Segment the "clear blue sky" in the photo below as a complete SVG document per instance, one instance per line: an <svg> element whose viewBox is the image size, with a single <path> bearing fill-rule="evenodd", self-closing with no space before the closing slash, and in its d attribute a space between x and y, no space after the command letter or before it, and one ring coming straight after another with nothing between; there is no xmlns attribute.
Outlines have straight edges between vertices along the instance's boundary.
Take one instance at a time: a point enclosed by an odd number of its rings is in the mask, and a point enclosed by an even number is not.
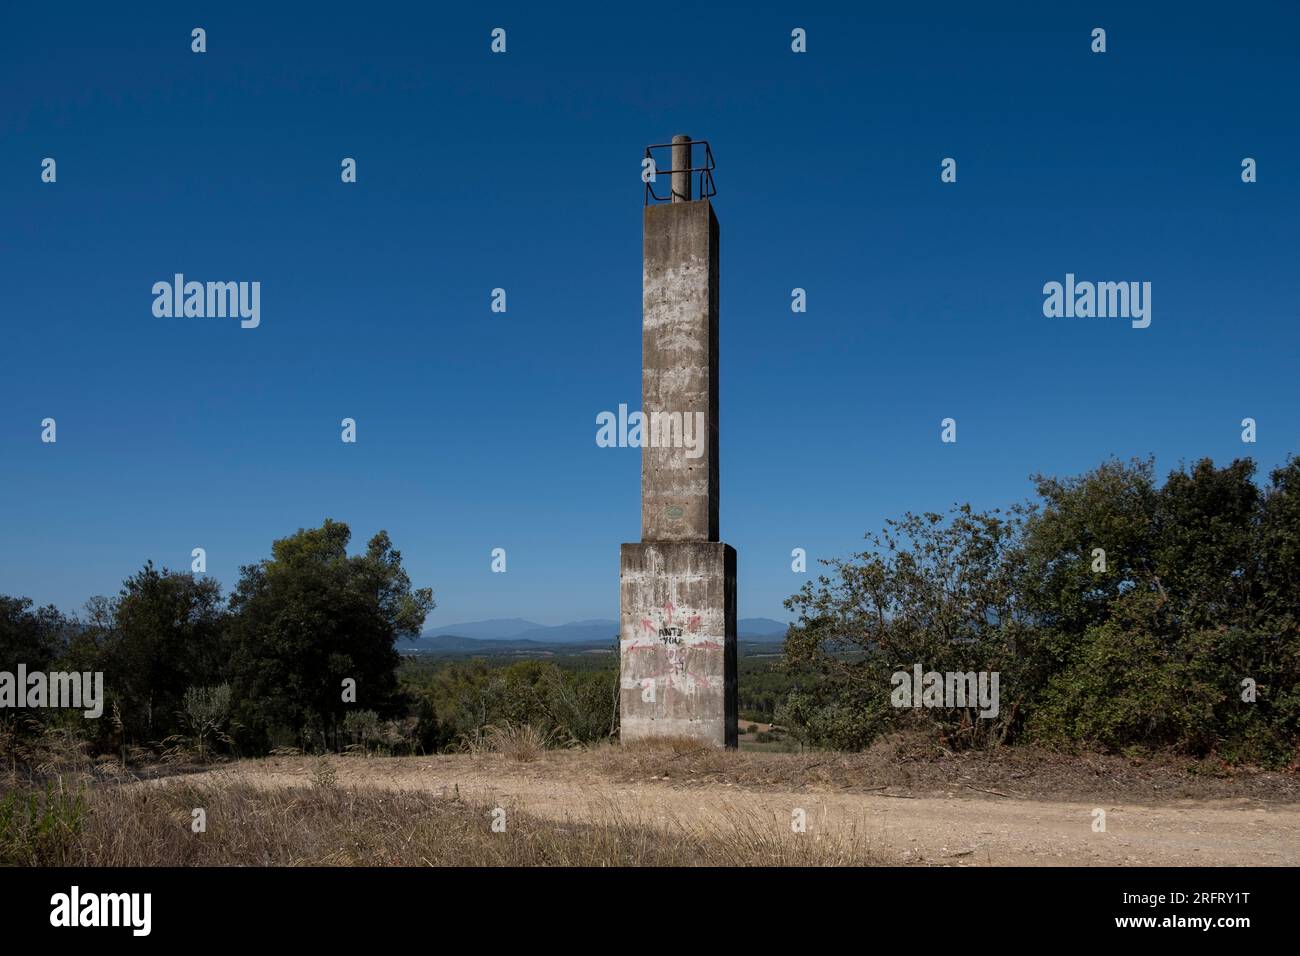
<svg viewBox="0 0 1300 956"><path fill-rule="evenodd" d="M628 5L256 4L9 4L0 18L0 263L3 270L0 400L0 590L76 611L91 594L110 594L146 560L188 570L192 547L207 548L210 572L230 588L240 565L268 556L271 540L330 516L352 525L355 546L386 527L417 584L432 586L439 604L428 625L516 614L546 623L617 615L618 544L639 537L639 451L596 447L596 414L640 402L642 147L682 131L713 142L722 242L721 421L722 537L739 550L740 615L785 617L780 602L799 587L789 552L803 546L811 558L847 554L887 517L962 501L999 506L1027 496L1030 473L1077 474L1108 456L1156 455L1161 471L1193 458L1253 455L1266 471L1300 446L1297 368L1298 60L1294 3L1216 6L1116 3L865 5ZM244 331L234 319L154 318L150 287L179 271L192 279L261 281L261 327ZM1152 282L1152 323L1043 317L1041 286L1070 272L1082 279ZM1259 444L1242 445L1239 421L1258 419ZM358 184L340 183L342 157L358 159ZM489 53L489 30L507 29L507 54ZM490 573L491 548L507 548L508 573ZM940 159L958 160L958 183L940 183ZM489 312L491 288L507 289L508 313ZM1093 26L1109 31L1105 55L1089 52ZM790 313L793 287L808 289L808 313ZM939 421L957 419L958 443L941 444ZM208 53L190 53L192 27L207 29ZM358 420L358 443L340 442L341 418ZM58 444L41 444L40 421L57 419ZM58 183L40 183L40 161L57 159ZM808 30L808 53L790 52L792 28ZM1241 183L1240 161L1257 159L1259 182Z"/></svg>

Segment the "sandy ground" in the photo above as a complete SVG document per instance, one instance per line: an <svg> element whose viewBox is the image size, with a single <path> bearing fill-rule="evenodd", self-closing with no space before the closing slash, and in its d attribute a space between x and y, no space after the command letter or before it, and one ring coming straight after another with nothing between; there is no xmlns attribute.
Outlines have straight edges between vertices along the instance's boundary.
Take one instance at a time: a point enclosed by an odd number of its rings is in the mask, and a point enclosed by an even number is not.
<svg viewBox="0 0 1300 956"><path fill-rule="evenodd" d="M927 865L1270 866L1300 864L1300 804L1262 802L1247 798L1096 803L985 794L967 787L950 793L914 793L892 785L875 792L819 792L806 786L751 787L733 782L653 776L643 780L624 780L568 762L515 763L500 757L459 755L430 758L336 758L332 761L338 786L423 790L509 808L552 820L579 822L619 819L658 826L747 824L788 828L795 810L805 811L807 833L817 839L855 829L882 863ZM266 787L311 786L318 759L283 757L238 762L189 777L196 784L211 776ZM1105 810L1105 832L1094 831L1094 811Z"/></svg>

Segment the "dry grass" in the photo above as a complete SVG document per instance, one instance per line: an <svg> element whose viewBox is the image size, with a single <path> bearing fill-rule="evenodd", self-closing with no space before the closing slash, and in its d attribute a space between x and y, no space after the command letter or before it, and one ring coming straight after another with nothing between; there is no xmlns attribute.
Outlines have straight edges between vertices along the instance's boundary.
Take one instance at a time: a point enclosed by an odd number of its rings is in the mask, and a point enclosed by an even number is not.
<svg viewBox="0 0 1300 956"><path fill-rule="evenodd" d="M270 790L208 779L201 785L180 779L153 786L110 786L84 792L85 809L71 836L35 847L36 858L0 854L7 863L73 866L346 866L381 865L488 866L640 866L863 865L875 862L864 840L855 833L842 837L792 833L788 819L758 817L671 819L649 826L610 806L598 825L540 820L506 806L504 832L492 831L493 807L429 793L315 786ZM207 832L192 833L193 809L206 810Z"/></svg>
<svg viewBox="0 0 1300 956"><path fill-rule="evenodd" d="M28 717L5 716L0 719L0 772L8 783L13 784L21 780L29 781L70 774L95 775L98 764L89 754L89 746L68 728L44 723ZM104 766L117 767L116 761L103 761Z"/></svg>
<svg viewBox="0 0 1300 956"><path fill-rule="evenodd" d="M278 865L670 866L861 865L922 858L909 841L922 840L925 858L947 863L954 841L978 816L1000 861L1061 862L1060 829L1051 821L1016 838L1000 839L1013 798L1068 802L1086 794L1088 807L1109 799L1138 802L1160 817L1159 805L1182 800L1248 799L1256 804L1296 803L1297 774L1242 770L1179 758L1145 759L1018 749L953 754L907 736L883 741L866 753L753 754L722 751L687 739L666 739L577 750L539 750L536 737L516 732L467 754L414 758L279 756L194 773L173 767L157 769L147 781L105 772L60 772L55 778L0 786L0 863L14 865ZM1239 859L1224 848L1258 836L1254 829L1209 808L1186 855L1218 847L1223 866ZM1151 853L1185 822L1175 808L1154 831ZM792 807L822 814L803 834L790 832ZM930 808L878 797L945 797ZM207 832L192 833L192 812L206 810ZM885 824L911 820L902 844ZM950 796L968 798L984 805L952 810ZM493 811L505 808L506 831L493 832ZM1099 862L1093 847L1071 849L1084 862ZM19 797L5 806L7 789Z"/></svg>
<svg viewBox="0 0 1300 956"><path fill-rule="evenodd" d="M1184 799L1247 799L1275 803L1300 802L1300 775L1292 771L1269 771L1171 755L1128 757L1087 752L1066 753L1028 746L958 752L947 751L921 735L902 733L883 738L863 753L812 751L801 753L728 752L673 738L599 746L578 754L547 753L536 771L558 776L598 774L611 782L664 782L679 787L735 786L751 790L797 790L857 792L884 790L921 795L973 796L981 790L994 790L1024 798L1045 800L1104 799L1157 802Z"/></svg>
<svg viewBox="0 0 1300 956"><path fill-rule="evenodd" d="M952 753L911 735L889 737L863 753L766 754L722 751L688 738L666 738L582 749L545 749L552 743L528 727L503 727L483 737L470 755L411 758L273 757L251 763L259 772L291 777L287 786L252 786L243 767L188 776L182 767L124 769L113 760L94 759L53 732L0 765L0 864L88 866L283 865L665 866L860 865L884 861L887 847L870 850L860 825L792 834L788 807L758 800L743 808L723 793L883 793L887 796L938 794L988 800L988 795L1040 800L1124 800L1156 805L1175 800L1248 799L1266 804L1295 803L1300 797L1296 772L1267 772L1178 757L1134 758L1022 748ZM569 804L533 817L506 801L506 832L493 832L494 787L470 801L428 789L401 789L440 772L452 779L468 770L471 777L514 780L517 794L576 787L584 794L594 783L699 791L689 808L650 798L631 811L625 804L588 806L581 820L567 817ZM191 832L195 808L206 810L207 832ZM28 760L30 772L19 772L15 758ZM168 775L143 784L138 777Z"/></svg>
<svg viewBox="0 0 1300 956"><path fill-rule="evenodd" d="M670 754L675 757L686 756L702 757L717 750L717 748L698 739L687 736L664 735L657 737L642 738L615 745L622 753L634 755L665 755ZM608 751L608 747L599 748Z"/></svg>
<svg viewBox="0 0 1300 956"><path fill-rule="evenodd" d="M543 732L527 724L515 724L507 722L502 725L489 725L483 728L479 736L465 742L469 751L476 754L489 753L499 754L518 762L534 762L548 750L560 747L564 744L554 733Z"/></svg>

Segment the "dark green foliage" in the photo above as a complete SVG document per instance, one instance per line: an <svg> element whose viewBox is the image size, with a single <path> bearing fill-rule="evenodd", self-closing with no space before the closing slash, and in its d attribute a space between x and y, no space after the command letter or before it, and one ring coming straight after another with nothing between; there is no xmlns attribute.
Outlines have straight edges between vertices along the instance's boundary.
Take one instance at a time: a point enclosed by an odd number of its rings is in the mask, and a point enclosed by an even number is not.
<svg viewBox="0 0 1300 956"><path fill-rule="evenodd" d="M351 534L347 525L327 520L321 528L302 531L273 543L271 559L241 568L241 578L231 599L231 679L240 722L251 745L299 742L338 749L340 724L348 710L373 710L380 716L392 716L399 708L395 670L400 659L394 643L401 637L416 637L433 602L430 589L414 590L385 531L374 536L363 555L349 556L345 551ZM356 702L344 702L344 680L355 680Z"/></svg>
<svg viewBox="0 0 1300 956"><path fill-rule="evenodd" d="M11 670L23 662L29 670L103 672L107 701L103 719L82 721L86 739L105 745L117 735L136 742L157 742L181 729L180 707L185 687L224 667L226 655L223 640L225 620L219 585L215 582L155 568L150 562L125 582L117 599L94 598L87 604L87 620L67 619L52 608L29 611L30 601L0 597L0 669ZM50 723L68 719L69 714L45 711L38 717ZM115 706L122 725L116 728L108 716Z"/></svg>
<svg viewBox="0 0 1300 956"><path fill-rule="evenodd" d="M783 654L771 653L760 656L746 654L742 648L738 663L738 709L740 722L753 721L769 723L774 722L776 708L792 691L800 686L799 675L784 663Z"/></svg>
<svg viewBox="0 0 1300 956"><path fill-rule="evenodd" d="M30 600L0 597L0 670L25 662L30 670L103 671L106 702L104 717L91 721L69 711L42 711L34 716L45 726L61 725L75 718L80 736L100 750L119 753L125 761L134 748L174 750L179 744L201 756L241 739L247 752L261 752L277 741L336 748L345 743L338 731L347 712L368 710L385 717L399 715L405 702L396 690L397 638L416 636L433 601L429 589L414 589L384 531L374 536L363 554L347 556L348 526L327 520L321 528L303 531L274 543L271 559L245 567L227 608L216 580L146 566L125 581L117 599L94 598L87 604L85 620L66 619L51 607L32 611ZM357 703L343 702L343 678L356 680ZM385 742L395 728L384 726ZM218 693L222 707L212 709Z"/></svg>
<svg viewBox="0 0 1300 956"><path fill-rule="evenodd" d="M113 607L107 629L98 636L99 669L104 671L107 697L117 705L127 738L152 743L183 731L182 701L187 686L216 682L208 676L221 671L227 657L224 645L226 618L218 582L184 573L156 570L150 561L140 572L126 580Z"/></svg>
<svg viewBox="0 0 1300 956"><path fill-rule="evenodd" d="M68 638L69 621L53 606L33 610L31 599L0 596L0 669L13 669L20 663L26 664L29 670L44 670L64 651Z"/></svg>
<svg viewBox="0 0 1300 956"><path fill-rule="evenodd" d="M583 668L562 668L549 661L526 660L494 665L483 659L410 664L403 682L408 693L416 702L421 721L421 739L428 750L451 750L478 736L486 726L527 725L557 738L587 744L608 738L616 725L617 658L607 655L595 666L585 662Z"/></svg>
<svg viewBox="0 0 1300 956"><path fill-rule="evenodd" d="M1112 748L1174 748L1183 752L1277 763L1293 759L1300 729L1300 463L1289 461L1261 491L1251 461L1236 461L1220 469L1207 460L1175 471L1158 487L1150 461L1106 463L1078 479L1036 478L1038 500L1005 517L957 508L948 516L910 516L889 526L872 550L846 561L827 562L835 570L786 602L802 616L786 645L790 662L816 668L822 680L784 700L776 719L811 744L861 748L881 733L913 722L933 726L948 744L1028 739ZM972 708L919 710L891 707L889 676L918 662L932 671L999 671L1002 710L994 720L975 719ZM1242 700L1246 680L1254 681L1256 700Z"/></svg>
<svg viewBox="0 0 1300 956"><path fill-rule="evenodd" d="M1026 633L1026 622L1016 599L1016 584L1020 561L1014 549L1022 524L1013 516L977 513L963 505L947 517L930 513L888 522L883 534L868 537L874 547L848 560L825 561L835 572L807 585L786 603L801 615L785 642L788 665L815 673L819 679L790 695L776 711L776 721L807 745L859 749L898 723L920 718L919 714L891 706L891 675L920 663L929 671L998 670L1005 679L1019 673L1023 659L1016 649ZM925 720L937 718L946 723L948 734L968 744L1001 739L1014 715L1004 710L995 721L976 721L971 707L959 712L925 711Z"/></svg>
<svg viewBox="0 0 1300 956"><path fill-rule="evenodd" d="M1300 640L1294 615L1295 542L1300 535L1294 492L1298 463L1275 471L1264 493L1253 483L1254 464L1238 460L1221 469L1205 460L1172 473L1162 488L1155 490L1149 462L1122 468L1112 464L1068 485L1039 478L1043 509L1029 522L1026 549L1033 557L1025 584L1026 599L1037 608L1090 605L1090 613L1073 618L1043 614L1035 645L1041 682L1025 726L1031 737L1056 741L1088 740L1116 750L1128 746L1173 747L1197 755L1212 753L1276 762L1288 759L1297 742L1296 700L1300 676ZM1044 573L1052 553L1072 553L1105 546L1108 570L1061 586L1061 574ZM1117 514L1126 517L1124 544L1118 551L1102 536ZM1257 700L1242 701L1243 680L1255 681ZM1106 586L1088 591L1087 579L1103 580Z"/></svg>

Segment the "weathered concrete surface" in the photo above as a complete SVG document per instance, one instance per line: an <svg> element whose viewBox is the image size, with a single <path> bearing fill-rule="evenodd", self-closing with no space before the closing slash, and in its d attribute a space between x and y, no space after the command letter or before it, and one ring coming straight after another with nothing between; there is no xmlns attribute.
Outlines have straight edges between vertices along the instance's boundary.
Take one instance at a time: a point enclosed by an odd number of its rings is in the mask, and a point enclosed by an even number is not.
<svg viewBox="0 0 1300 956"><path fill-rule="evenodd" d="M653 736L689 736L708 740L719 746L737 746L736 621L736 551L719 541L673 542L647 541L622 545L620 581L620 703L621 737L624 741Z"/></svg>
<svg viewBox="0 0 1300 956"><path fill-rule="evenodd" d="M643 384L642 409L646 418L642 467L642 541L719 541L718 382L718 223L708 200L647 206L644 213L643 264Z"/></svg>
<svg viewBox="0 0 1300 956"><path fill-rule="evenodd" d="M718 371L719 307L719 225L708 200L690 201L690 173L674 173L672 203L646 207L643 222L643 345L642 542L622 545L620 581L620 733L623 741L656 736L690 736L729 749L737 746L736 552L719 540ZM688 137L675 136L672 168L683 169L691 165Z"/></svg>

